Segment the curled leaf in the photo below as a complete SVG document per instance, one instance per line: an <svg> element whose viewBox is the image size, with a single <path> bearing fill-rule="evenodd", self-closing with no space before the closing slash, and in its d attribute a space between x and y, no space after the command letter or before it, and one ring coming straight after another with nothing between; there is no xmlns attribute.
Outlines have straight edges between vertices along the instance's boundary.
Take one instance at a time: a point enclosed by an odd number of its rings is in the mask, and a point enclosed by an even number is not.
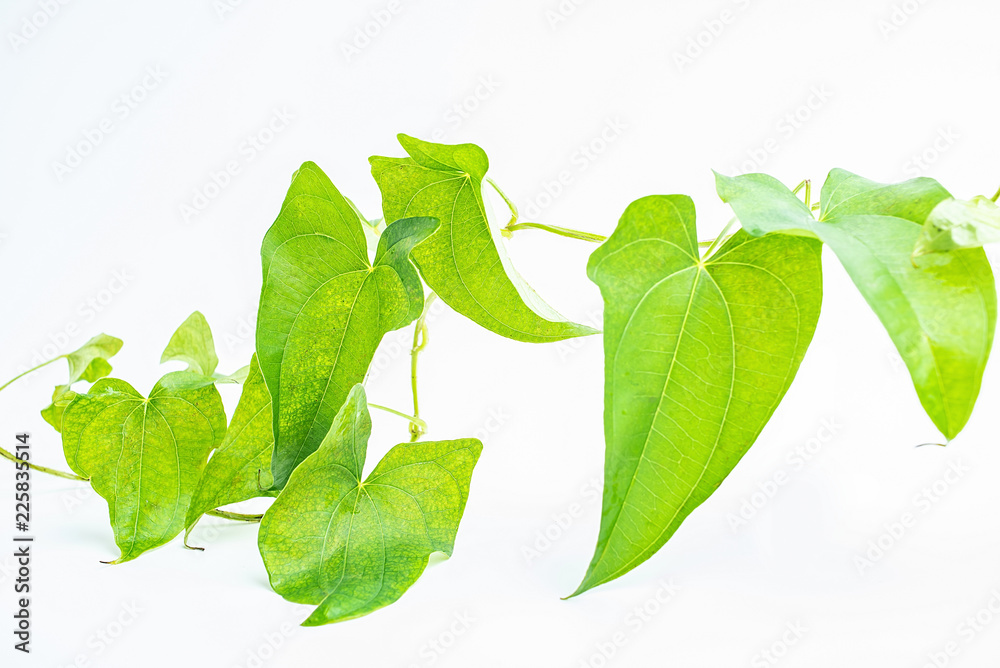
<svg viewBox="0 0 1000 668"><path fill-rule="evenodd" d="M102 333L90 339L78 349L63 356L68 360L69 374L67 383L56 386L52 396L52 403L41 411L42 416L57 432L61 431L64 410L77 395L70 387L79 381L94 382L110 374L113 366L107 361L121 350L123 343L120 339Z"/></svg>
<svg viewBox="0 0 1000 668"><path fill-rule="evenodd" d="M409 216L428 216L440 220L441 228L413 250L413 259L429 287L449 306L489 330L515 340L529 342L549 342L596 333L594 329L567 321L541 299L514 269L503 246L492 235L482 192L483 183L489 164L485 151L473 144L446 145L425 142L400 133L399 140L410 158L370 157L373 175L381 191L385 219L390 221Z"/></svg>
<svg viewBox="0 0 1000 668"><path fill-rule="evenodd" d="M990 199L982 196L978 196L969 201L950 198L943 200L932 210L926 220L914 251L914 256L965 248L975 248L1000 241L1000 207Z"/></svg>

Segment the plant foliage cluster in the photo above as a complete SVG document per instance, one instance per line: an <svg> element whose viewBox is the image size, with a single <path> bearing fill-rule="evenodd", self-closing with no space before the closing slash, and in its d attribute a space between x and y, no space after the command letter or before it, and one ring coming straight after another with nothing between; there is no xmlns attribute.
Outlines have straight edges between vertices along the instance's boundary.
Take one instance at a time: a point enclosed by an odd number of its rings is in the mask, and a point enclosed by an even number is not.
<svg viewBox="0 0 1000 668"><path fill-rule="evenodd" d="M487 176L489 161L478 145L439 145L400 135L404 158L372 157L371 170L382 196L383 221L369 222L313 162L297 170L275 221L262 240L262 280L254 353L247 366L230 375L220 374L210 327L196 311L173 334L160 361L184 361L188 369L165 374L145 396L124 380L108 377L121 340L101 334L66 356L70 373L41 414L60 433L69 473L34 468L88 482L106 500L120 564L192 531L205 514L260 524L258 547L273 589L288 600L317 606L305 623L315 625L355 618L396 601L419 577L433 552L451 554L482 444L474 438L426 442L417 399L416 358L426 340L425 309L434 297L497 335L528 343L544 343L597 333L560 316L518 276L490 222L483 188L493 186L510 206L512 216L502 234L529 227L600 243L586 269L603 296L605 469L603 508L595 551L577 594L621 576L652 556L726 477L757 438L791 385L815 331L822 302L822 245L828 245L884 326L906 364L921 405L946 440L956 437L971 417L997 324L995 283L982 244L1000 239L1000 211L992 199L958 200L928 177L886 186L839 169L831 171L814 205L808 181L793 191L763 173L717 178L717 191L736 216L716 241L699 243L693 201L681 195L643 197L627 207L611 237L518 220L517 209ZM368 476L363 475L371 424L363 382L383 336L413 323L413 415L385 408L410 420L411 441L393 447ZM256 497L275 497L263 516L243 515L222 508ZM221 383L241 383L243 393L229 420L216 385Z"/></svg>

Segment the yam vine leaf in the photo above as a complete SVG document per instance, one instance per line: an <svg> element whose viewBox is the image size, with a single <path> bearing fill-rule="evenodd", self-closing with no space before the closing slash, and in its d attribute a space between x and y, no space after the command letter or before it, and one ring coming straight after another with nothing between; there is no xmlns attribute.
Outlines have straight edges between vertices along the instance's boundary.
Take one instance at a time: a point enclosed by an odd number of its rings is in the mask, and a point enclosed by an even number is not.
<svg viewBox="0 0 1000 668"><path fill-rule="evenodd" d="M222 440L226 430L226 418L221 399L212 378L187 371L170 372L159 380L146 399L125 381L107 378L96 382L87 393L78 395L66 409L63 421L63 447L67 462L76 474L90 478L94 490L108 502L111 523L121 555L113 563L126 562L151 549L167 543L184 529L187 509L209 454Z"/></svg>
<svg viewBox="0 0 1000 668"><path fill-rule="evenodd" d="M108 360L120 351L123 343L120 339L104 334L99 334L90 339L78 349L63 356L68 362L69 376L67 382L55 387L50 405L41 411L42 417L58 432L61 428L64 410L77 395L70 387L79 381L93 382L110 374L113 369Z"/></svg>
<svg viewBox="0 0 1000 668"><path fill-rule="evenodd" d="M273 496L274 492L264 491L271 487L271 460L274 441L272 431L271 398L263 379L255 354L250 365L250 372L244 384L241 396L224 439L208 461L187 511L185 525L188 535L204 513L222 506L261 496Z"/></svg>
<svg viewBox="0 0 1000 668"><path fill-rule="evenodd" d="M821 245L813 240L781 234L755 238L740 230L705 261L699 257L694 205L688 196L644 197L628 206L612 236L590 258L587 275L600 287L604 303L606 464L601 527L595 552L587 572L575 595L621 576L653 555L671 536L689 514L713 493L756 439L790 385L814 333L822 300Z"/></svg>
<svg viewBox="0 0 1000 668"><path fill-rule="evenodd" d="M791 232L811 235L829 245L889 334L910 373L921 404L937 428L950 440L966 425L977 398L996 327L996 292L992 270L982 249L956 250L914 260L913 255L925 223L937 206L951 195L933 179L920 178L893 185L880 184L835 168L822 188L820 217L816 220L807 207L776 179L759 173L730 178L717 174L718 195L732 206L744 228L753 234Z"/></svg>
<svg viewBox="0 0 1000 668"><path fill-rule="evenodd" d="M441 228L413 250L413 259L429 287L449 306L489 330L515 340L529 342L547 342L596 333L593 329L567 321L541 299L514 269L502 244L498 244L491 231L482 189L489 163L485 151L473 144L446 145L426 142L401 134L397 137L409 158L370 157L373 175L381 192L385 220L391 221L408 216L429 216L439 219Z"/></svg>
<svg viewBox="0 0 1000 668"><path fill-rule="evenodd" d="M78 396L76 392L71 389L70 385L65 384L56 386L53 392L50 404L41 411L41 415L45 421L51 425L57 432L61 432L64 413L67 406Z"/></svg>
<svg viewBox="0 0 1000 668"><path fill-rule="evenodd" d="M291 475L286 487L263 517L259 535L259 546L273 589L289 601L318 605L303 625L314 626L360 617L395 601L420 577L432 552L451 553L467 499L472 472L483 445L475 439L398 444L389 451L366 479L362 478L371 426L364 390L360 384L353 388L321 445Z"/></svg>
<svg viewBox="0 0 1000 668"><path fill-rule="evenodd" d="M925 223L914 252L915 256L938 252L964 248L974 248L1000 241L1000 207L991 199L982 196L978 196L969 201L952 198L943 200L931 211Z"/></svg>
<svg viewBox="0 0 1000 668"><path fill-rule="evenodd" d="M273 401L273 432L275 439L272 467L275 488L283 487L294 468L318 448L353 385L362 381L384 334L404 326L419 316L423 306L423 285L408 256L413 247L437 230L438 222L430 218L410 218L394 221L381 233L373 262L369 260L363 218L315 164L306 162L295 175L277 219L267 233L262 246L263 282L256 333L256 348L263 376Z"/></svg>
<svg viewBox="0 0 1000 668"><path fill-rule="evenodd" d="M219 362L211 330L204 316L198 310L190 315L174 333L162 355L160 362L181 361L188 364L188 370L197 373L207 376L213 375Z"/></svg>

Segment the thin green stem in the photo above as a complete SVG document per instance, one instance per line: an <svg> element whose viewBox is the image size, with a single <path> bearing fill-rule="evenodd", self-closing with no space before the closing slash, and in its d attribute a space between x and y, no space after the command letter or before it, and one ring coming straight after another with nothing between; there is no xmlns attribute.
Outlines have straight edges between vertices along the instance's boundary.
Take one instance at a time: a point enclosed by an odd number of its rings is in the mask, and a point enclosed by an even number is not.
<svg viewBox="0 0 1000 668"><path fill-rule="evenodd" d="M424 307L415 324L411 353L411 388L413 400L413 415L405 417L411 418L409 428L411 436L411 442L416 442L427 430L427 424L419 418L418 379L417 373L418 369L418 355L427 346L428 334L426 321L431 305L438 297L432 291L425 299Z"/></svg>
<svg viewBox="0 0 1000 668"><path fill-rule="evenodd" d="M16 376L0 386L0 392L17 380L56 361L65 358L67 355L60 355L27 370Z"/></svg>
<svg viewBox="0 0 1000 668"><path fill-rule="evenodd" d="M386 412L408 420L411 424L415 425L422 430L423 433L426 433L427 425L425 421L421 419L382 405L371 403L366 404L371 408L372 408Z"/></svg>
<svg viewBox="0 0 1000 668"><path fill-rule="evenodd" d="M723 241L728 238L727 234L733 227L735 225L739 222L737 217L731 218L722 231L712 242L706 251L702 256L702 260L704 260L711 256L711 255Z"/></svg>
<svg viewBox="0 0 1000 668"><path fill-rule="evenodd" d="M802 180L792 191L793 194L796 195L805 187L807 186L808 182L808 180Z"/></svg>
<svg viewBox="0 0 1000 668"><path fill-rule="evenodd" d="M205 514L209 516L217 517L234 521L250 523L258 523L262 520L263 514L244 514L216 509L205 512Z"/></svg>
<svg viewBox="0 0 1000 668"><path fill-rule="evenodd" d="M88 481L88 478L82 477L73 473L65 472L31 463L20 459L5 449L0 448L0 457L2 457L16 463L23 463L29 468L44 473L70 480ZM51 359L21 373L5 383L0 388L0 392L17 380L60 359L66 358L68 355L60 355Z"/></svg>
<svg viewBox="0 0 1000 668"><path fill-rule="evenodd" d="M15 463L22 464L33 470L59 477L71 480L84 481L89 481L88 478L38 465L18 458L6 450L0 449L0 457L8 459Z"/></svg>
<svg viewBox="0 0 1000 668"><path fill-rule="evenodd" d="M806 179L804 183L805 183L805 193L804 200L807 207L811 209L812 201L811 180Z"/></svg>
<svg viewBox="0 0 1000 668"><path fill-rule="evenodd" d="M1000 199L1000 188L998 188L998 189L994 195L992 196L991 201L996 202Z"/></svg>
<svg viewBox="0 0 1000 668"><path fill-rule="evenodd" d="M509 199L503 191L490 177L486 177L485 179L501 197L507 205L511 213L511 218L505 229L509 230L518 220L518 211L516 206L511 199Z"/></svg>
<svg viewBox="0 0 1000 668"><path fill-rule="evenodd" d="M561 227L531 222L518 223L519 215L516 205L491 178L486 176L486 180L502 198L510 210L511 218L505 227L501 229L501 234L509 239L514 231L525 229L538 229L569 238L573 238L590 242L601 243L606 240L606 236Z"/></svg>
<svg viewBox="0 0 1000 668"><path fill-rule="evenodd" d="M537 229L545 231L565 237L572 238L595 243L602 243L608 238L598 234L575 230L567 228L531 222L522 222L524 223L510 224L504 229L510 232L525 229Z"/></svg>

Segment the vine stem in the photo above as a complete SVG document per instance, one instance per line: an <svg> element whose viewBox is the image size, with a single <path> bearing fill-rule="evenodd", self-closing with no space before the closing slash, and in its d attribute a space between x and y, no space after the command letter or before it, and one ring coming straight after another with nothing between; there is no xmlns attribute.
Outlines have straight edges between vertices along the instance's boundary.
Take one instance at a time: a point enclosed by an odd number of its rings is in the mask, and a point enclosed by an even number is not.
<svg viewBox="0 0 1000 668"><path fill-rule="evenodd" d="M5 383L0 388L0 392L17 380L52 363L60 359L67 357L66 355L60 355L27 370L19 374Z"/></svg>
<svg viewBox="0 0 1000 668"><path fill-rule="evenodd" d="M424 307L415 324L411 353L411 388L413 400L413 416L402 415L410 420L409 430L411 435L411 442L416 442L427 430L426 422L420 419L418 392L418 354L427 346L428 334L426 322L430 307L437 297L434 292L430 292L425 299Z"/></svg>
<svg viewBox="0 0 1000 668"><path fill-rule="evenodd" d="M565 237L596 243L603 243L608 237L597 234L575 230L568 228L530 222L518 223L519 215L516 205L490 177L484 178L501 197L507 205L511 214L511 218L505 227L501 229L501 234L506 238L510 238L514 231L525 229L538 229Z"/></svg>
<svg viewBox="0 0 1000 668"><path fill-rule="evenodd" d="M3 449L0 449L0 457L8 459L18 464L24 464L29 468L40 472L67 479L88 482L89 478L84 477L74 474L53 469L32 463L18 458L11 453Z"/></svg>
<svg viewBox="0 0 1000 668"><path fill-rule="evenodd" d="M258 523L263 519L263 514L246 514L216 509L205 512L206 515L236 521L250 523Z"/></svg>
<svg viewBox="0 0 1000 668"><path fill-rule="evenodd" d="M998 188L998 189L994 195L992 196L991 201L996 202L1000 199L1000 188Z"/></svg>
<svg viewBox="0 0 1000 668"><path fill-rule="evenodd" d="M0 448L0 456L17 464L24 464L29 468L40 472L70 480L89 481L89 479L75 474L54 469L35 464L22 460L5 449ZM52 363L60 359L65 359L67 355L63 354L46 361L19 374L2 385L0 385L0 391L6 388L19 379Z"/></svg>
<svg viewBox="0 0 1000 668"><path fill-rule="evenodd" d="M530 222L508 224L504 230L511 232L523 229L537 229L542 230L565 237L572 238L595 243L603 243L608 237L593 233L575 230L568 228L548 225L540 223Z"/></svg>
<svg viewBox="0 0 1000 668"><path fill-rule="evenodd" d="M485 179L501 197L507 205L511 213L511 218L505 230L510 230L512 225L516 223L518 219L518 211L516 206L511 199L509 199L492 178L486 177Z"/></svg>
<svg viewBox="0 0 1000 668"><path fill-rule="evenodd" d="M416 426L421 429L423 433L426 433L427 425L425 421L421 419L382 405L371 403L366 404L371 408L377 409L397 416L408 420L411 424Z"/></svg>
<svg viewBox="0 0 1000 668"><path fill-rule="evenodd" d="M728 232L739 222L737 217L733 217L728 222L720 234L713 240L711 244L702 256L702 260L707 259L728 237Z"/></svg>

